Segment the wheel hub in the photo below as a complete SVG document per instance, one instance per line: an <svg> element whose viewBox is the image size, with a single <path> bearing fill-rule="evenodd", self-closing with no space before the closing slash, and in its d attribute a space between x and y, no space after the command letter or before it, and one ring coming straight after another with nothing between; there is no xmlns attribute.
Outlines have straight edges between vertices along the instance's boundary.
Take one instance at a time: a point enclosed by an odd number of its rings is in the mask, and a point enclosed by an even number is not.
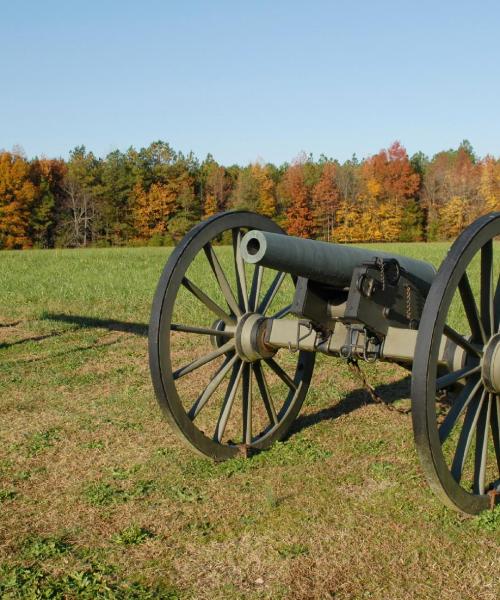
<svg viewBox="0 0 500 600"><path fill-rule="evenodd" d="M500 393L500 334L494 334L485 347L482 365L482 378L487 389L491 392L496 393Z"/></svg>
<svg viewBox="0 0 500 600"><path fill-rule="evenodd" d="M235 338L236 351L240 358L246 362L253 362L260 359L272 357L276 351L266 347L264 340L266 328L266 323L268 319L257 313L250 312L245 314L240 318L236 327Z"/></svg>

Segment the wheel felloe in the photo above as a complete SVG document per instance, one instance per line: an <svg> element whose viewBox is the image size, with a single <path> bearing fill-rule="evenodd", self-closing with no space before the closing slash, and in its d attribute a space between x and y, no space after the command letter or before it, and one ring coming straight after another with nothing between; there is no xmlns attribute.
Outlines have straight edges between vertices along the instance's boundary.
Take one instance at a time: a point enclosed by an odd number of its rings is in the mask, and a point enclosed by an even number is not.
<svg viewBox="0 0 500 600"><path fill-rule="evenodd" d="M480 219L464 231L453 245L440 268L427 298L419 327L412 376L412 415L415 440L422 467L432 488L446 504L462 512L473 514L490 507L492 497L497 499L500 463L499 421L500 357L498 342L498 326L500 315L498 269L492 240L500 234L500 213L494 213ZM448 373L438 373L438 354L443 338L462 349L464 356L448 364ZM469 334L462 334L449 323L457 324L458 314L463 315ZM479 277L475 277L474 268L479 268ZM443 392L447 393L443 406Z"/></svg>

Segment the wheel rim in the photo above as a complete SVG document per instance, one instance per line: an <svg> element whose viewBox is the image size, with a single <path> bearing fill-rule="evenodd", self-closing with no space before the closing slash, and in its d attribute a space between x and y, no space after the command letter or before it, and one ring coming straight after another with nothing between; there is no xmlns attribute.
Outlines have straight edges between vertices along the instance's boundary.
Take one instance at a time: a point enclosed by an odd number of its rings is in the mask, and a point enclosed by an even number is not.
<svg viewBox="0 0 500 600"><path fill-rule="evenodd" d="M499 491L500 447L499 434L500 412L499 389L489 389L486 376L490 373L486 366L485 358L496 343L494 337L498 332L500 313L499 257L495 254L493 240L500 232L500 213L494 213L477 220L456 240L440 268L427 298L419 328L412 377L412 410L415 441L423 469L432 488L447 505L466 513L474 514L488 507L496 498L495 492ZM461 350L461 365L448 366L447 372L438 372L438 358L443 337ZM460 314L466 317L462 333L457 332Z"/></svg>
<svg viewBox="0 0 500 600"><path fill-rule="evenodd" d="M284 436L299 411L306 394L314 365L314 354L301 352L295 355L292 371L289 356L285 366L281 357L267 356L252 362L243 360L236 347L236 330L240 321L255 313L283 318L289 313L290 305L283 305L283 290L288 276L257 267L252 273L239 254L239 242L244 231L258 229L282 233L281 229L268 218L246 212L218 214L189 232L172 254L162 274L154 299L150 322L149 347L151 374L157 398L163 411L181 439L200 453L222 460L238 455L242 450L263 449ZM211 243L223 234L229 235L232 248L229 255ZM187 347L192 356L179 358ZM284 389L288 391L279 398L276 394Z"/></svg>

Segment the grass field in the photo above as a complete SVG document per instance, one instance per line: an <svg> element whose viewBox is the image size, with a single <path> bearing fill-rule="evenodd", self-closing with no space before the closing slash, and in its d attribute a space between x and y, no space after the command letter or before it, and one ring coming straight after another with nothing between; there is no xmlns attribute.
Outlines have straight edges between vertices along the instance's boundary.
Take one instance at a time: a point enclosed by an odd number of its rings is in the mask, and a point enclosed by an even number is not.
<svg viewBox="0 0 500 600"><path fill-rule="evenodd" d="M156 403L150 382L147 359L147 326L152 295L169 250L158 248L2 252L0 261L0 598L255 598L496 599L500 596L500 511L467 519L443 507L429 490L418 465L412 437L411 417L372 403L343 361L319 356L306 403L288 439L258 456L215 464L193 454L171 433ZM362 367L383 398L409 398L409 373L391 364ZM443 244L383 246L439 264L448 247ZM185 314L196 313L186 299Z"/></svg>

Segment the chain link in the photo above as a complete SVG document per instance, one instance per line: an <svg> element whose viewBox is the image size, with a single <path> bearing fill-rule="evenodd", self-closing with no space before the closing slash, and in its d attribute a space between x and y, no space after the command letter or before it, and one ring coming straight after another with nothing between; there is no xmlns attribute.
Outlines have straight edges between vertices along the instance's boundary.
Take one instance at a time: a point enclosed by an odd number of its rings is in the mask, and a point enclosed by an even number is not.
<svg viewBox="0 0 500 600"><path fill-rule="evenodd" d="M380 258L377 258L376 261L377 266L379 267L381 279L382 289L383 292L385 289L385 267L384 260Z"/></svg>
<svg viewBox="0 0 500 600"><path fill-rule="evenodd" d="M391 411L397 412L401 414L408 414L411 412L411 408L405 409L397 407L387 402L378 395L374 387L368 382L366 377L359 365L357 359L351 356L347 359L347 363L350 369L358 376L361 381L363 386L374 403L381 404L386 408Z"/></svg>
<svg viewBox="0 0 500 600"><path fill-rule="evenodd" d="M411 286L407 284L405 285L406 291L406 317L409 323L410 322L411 322Z"/></svg>

